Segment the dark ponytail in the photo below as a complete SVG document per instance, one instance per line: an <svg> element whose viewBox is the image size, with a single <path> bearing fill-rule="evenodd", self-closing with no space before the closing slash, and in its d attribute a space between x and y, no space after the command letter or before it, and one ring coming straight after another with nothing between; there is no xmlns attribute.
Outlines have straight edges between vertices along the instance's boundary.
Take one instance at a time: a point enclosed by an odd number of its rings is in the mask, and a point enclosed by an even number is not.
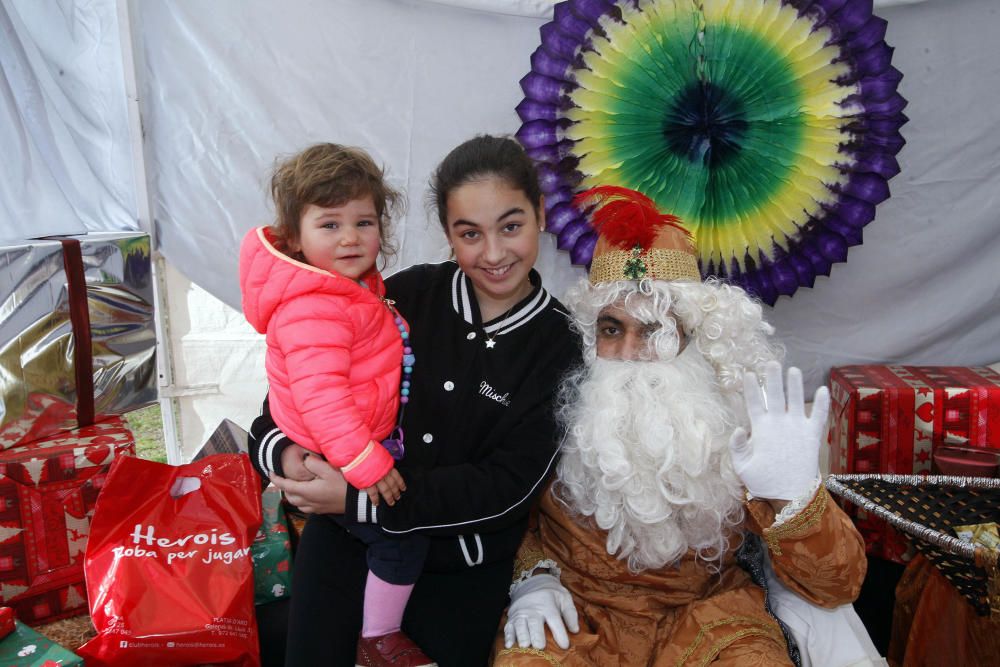
<svg viewBox="0 0 1000 667"><path fill-rule="evenodd" d="M452 191L468 183L492 177L503 180L511 188L522 191L532 204L537 215L541 207L542 195L535 166L517 141L511 138L480 135L461 144L451 151L438 166L431 179L430 194L442 227L447 235L447 199Z"/></svg>

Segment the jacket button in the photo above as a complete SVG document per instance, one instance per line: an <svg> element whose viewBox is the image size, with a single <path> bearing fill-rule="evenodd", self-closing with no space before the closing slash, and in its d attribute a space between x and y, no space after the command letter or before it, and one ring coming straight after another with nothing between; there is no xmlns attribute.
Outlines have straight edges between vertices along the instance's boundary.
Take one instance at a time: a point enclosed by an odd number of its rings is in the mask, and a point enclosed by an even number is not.
<svg viewBox="0 0 1000 667"><path fill-rule="evenodd" d="M433 440L433 435L430 433L425 433L422 437L423 442L430 444Z"/></svg>
<svg viewBox="0 0 1000 667"><path fill-rule="evenodd" d="M449 380L449 381L444 382L443 386L445 390L449 392L453 390L455 386L453 382Z"/></svg>
<svg viewBox="0 0 1000 667"><path fill-rule="evenodd" d="M476 332L472 331L474 332L469 332L467 335L467 340L471 340L475 339L476 335Z"/></svg>

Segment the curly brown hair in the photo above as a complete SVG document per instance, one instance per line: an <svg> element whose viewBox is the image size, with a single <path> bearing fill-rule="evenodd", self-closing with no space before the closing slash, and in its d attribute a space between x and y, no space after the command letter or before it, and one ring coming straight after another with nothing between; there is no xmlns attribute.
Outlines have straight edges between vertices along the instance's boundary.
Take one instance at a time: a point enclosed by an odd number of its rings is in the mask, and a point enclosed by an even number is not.
<svg viewBox="0 0 1000 667"><path fill-rule="evenodd" d="M276 247L283 252L290 254L289 247L299 242L301 216L309 204L326 207L334 207L370 195L373 201L378 217L380 249L383 258L391 257L396 251L391 241L390 216L401 208L402 196L386 182L384 172L364 150L331 143L321 143L310 147L276 165L271 180L271 194L275 205L276 221L271 227Z"/></svg>

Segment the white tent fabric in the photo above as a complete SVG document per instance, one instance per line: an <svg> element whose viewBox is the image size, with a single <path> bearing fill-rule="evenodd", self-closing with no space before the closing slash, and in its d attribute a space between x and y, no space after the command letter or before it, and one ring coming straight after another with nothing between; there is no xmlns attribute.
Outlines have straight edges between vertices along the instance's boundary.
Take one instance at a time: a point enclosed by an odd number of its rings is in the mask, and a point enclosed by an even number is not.
<svg viewBox="0 0 1000 667"><path fill-rule="evenodd" d="M331 140L365 147L387 166L391 181L408 193L409 207L399 224L400 266L444 258L446 244L423 200L430 171L452 146L479 132L514 133L520 124L513 110L522 96L518 85L554 3L544 0L343 0L275 3L268 0L117 0L131 6L140 66L138 72L158 239L168 260L196 284L237 308L236 259L239 240L247 229L270 220L265 184L274 159L317 141ZM894 63L905 75L899 90L909 101L901 174L890 183L893 193L844 264L791 298L782 297L769 314L786 344L789 362L802 367L812 388L824 381L830 366L852 363L977 364L1000 360L1000 276L994 267L1000 257L999 170L1000 108L1000 11L995 0L884 0L874 4L889 22L888 42L896 48ZM136 226L135 199L115 0L0 0L0 139L4 158L0 194L0 238ZM539 269L556 295L583 275L546 234Z"/></svg>
<svg viewBox="0 0 1000 667"><path fill-rule="evenodd" d="M3 162L0 189L0 241L54 234L83 233L89 231L137 229L121 54L114 2L59 2L39 3L31 0L0 2L0 152Z"/></svg>

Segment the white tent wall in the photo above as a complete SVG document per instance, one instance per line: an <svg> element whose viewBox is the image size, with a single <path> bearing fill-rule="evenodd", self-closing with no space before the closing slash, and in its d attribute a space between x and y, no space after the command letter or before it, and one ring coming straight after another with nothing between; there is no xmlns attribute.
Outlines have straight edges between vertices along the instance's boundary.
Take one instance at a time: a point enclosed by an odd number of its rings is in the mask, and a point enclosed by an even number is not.
<svg viewBox="0 0 1000 667"><path fill-rule="evenodd" d="M168 264L165 271L166 294L170 315L169 325L172 350L174 386L170 390L175 402L180 451L175 454L179 460L189 460L222 420L227 418L247 428L260 409L266 390L263 337L251 329L240 312L229 307L193 283Z"/></svg>
<svg viewBox="0 0 1000 667"><path fill-rule="evenodd" d="M115 2L37 2L33 0L4 0L0 5L0 157L3 171L0 180L0 240L104 230L137 229L120 43Z"/></svg>
<svg viewBox="0 0 1000 667"><path fill-rule="evenodd" d="M265 185L275 157L325 139L362 146L386 165L391 181L406 192L410 202L399 228L400 255L395 267L444 258L445 242L423 201L431 168L458 142L480 132L514 133L520 123L512 110L522 96L517 82L525 73L552 3L541 0L343 0L276 2L264 0L118 0L130 5L140 64L138 72L152 195L160 247L177 272L168 274L170 336L185 453L189 455L222 415L246 425L258 408L264 389L259 339L229 307L239 307L235 260L240 237L251 227L271 220ZM789 362L802 366L812 388L825 380L830 366L852 363L979 364L1000 360L1000 272L1000 223L996 205L1000 186L1000 42L1000 5L994 0L875 0L878 13L889 20L888 42L896 48L894 63L905 75L899 91L910 101L900 173L890 184L893 193L865 232L865 242L811 288L781 299L769 313L787 347ZM0 119L14 124L0 129L5 178L0 187L0 211L20 237L57 217L63 227L134 225L128 138L121 65L112 57L117 41L113 0L44 2L0 0ZM547 234L539 268L556 295L582 274ZM51 126L38 122L40 109Z"/></svg>

